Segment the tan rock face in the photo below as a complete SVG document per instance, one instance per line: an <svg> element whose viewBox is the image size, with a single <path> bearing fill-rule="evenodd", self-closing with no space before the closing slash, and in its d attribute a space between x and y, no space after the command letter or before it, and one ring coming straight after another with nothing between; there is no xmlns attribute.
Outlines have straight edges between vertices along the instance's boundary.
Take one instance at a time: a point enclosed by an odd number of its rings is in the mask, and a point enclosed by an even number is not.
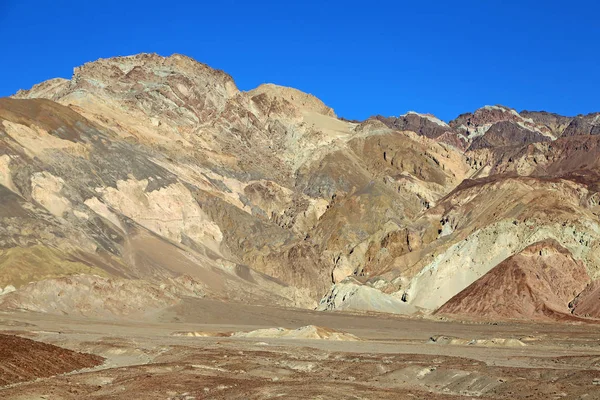
<svg viewBox="0 0 600 400"><path fill-rule="evenodd" d="M71 80L53 79L0 101L0 253L1 286L15 285L17 293L29 282L82 273L103 275L112 279L133 279L154 285L186 274L201 283L207 296L250 302L310 307L409 313L434 311L502 263L536 242L554 239L592 279L600 278L598 164L597 136L578 136L579 128L596 125L596 115L579 118L567 135L562 135L575 119L538 113L522 113L503 106L484 107L447 124L428 114L409 113L397 118L376 117L360 123L336 118L334 110L312 95L268 83L248 92L239 92L231 76L181 55L165 56L142 54L95 61L76 68Z"/></svg>
<svg viewBox="0 0 600 400"><path fill-rule="evenodd" d="M266 95L268 97L278 98L290 103L294 109L307 113L311 112L324 115L330 117L336 117L333 109L327 106L320 100L314 96L300 91L296 89L269 84L263 84L248 93L252 96Z"/></svg>
<svg viewBox="0 0 600 400"><path fill-rule="evenodd" d="M217 252L223 236L219 228L202 210L189 191L184 185L179 183L160 188L152 191L148 191L149 180L138 181L133 179L125 181L117 181L117 188L100 188L96 190L102 197L104 203L121 214L130 218L144 227L170 240L181 243L184 237L206 245Z"/></svg>
<svg viewBox="0 0 600 400"><path fill-rule="evenodd" d="M11 171L10 169L11 157L5 153L4 155L0 156L0 184L10 190L14 192L16 189L12 181Z"/></svg>
<svg viewBox="0 0 600 400"><path fill-rule="evenodd" d="M32 174L31 182L32 186L31 192L33 199L55 216L60 217L66 212L72 209L72 205L69 200L61 196L60 193L64 185L64 180L56 177L46 172Z"/></svg>

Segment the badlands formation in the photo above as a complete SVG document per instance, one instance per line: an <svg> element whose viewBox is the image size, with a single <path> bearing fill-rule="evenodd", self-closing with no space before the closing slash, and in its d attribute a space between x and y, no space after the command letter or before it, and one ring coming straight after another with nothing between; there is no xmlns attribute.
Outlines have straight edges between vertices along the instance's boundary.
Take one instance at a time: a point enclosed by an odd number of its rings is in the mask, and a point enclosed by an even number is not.
<svg viewBox="0 0 600 400"><path fill-rule="evenodd" d="M31 397L54 387L57 398L77 398L78 393L62 390L76 381L84 398L97 389L98 398L118 398L119 390L160 398L244 398L248 389L256 399L287 392L317 369L322 392L346 398L337 385L351 385L363 399L371 389L380 399L401 392L414 397L479 396L502 398L520 393L563 397L591 385L600 355L572 354L555 362L580 369L571 387L559 372L536 378L503 353L490 362L482 352L463 362L456 347L503 343L531 346L523 332L541 332L545 323L560 323L565 337L578 325L582 340L571 347L586 348L590 327L600 320L600 113L567 117L545 112L519 111L503 106L486 106L446 123L432 115L412 112L396 117L374 116L364 121L347 121L316 97L291 88L268 84L240 92L231 76L184 56L140 55L97 60L76 68L71 79L52 79L0 100L0 319L3 330L91 354L74 357L71 369L58 367L51 374L92 366L91 376L59 377L20 388ZM208 381L198 395L172 389L165 395L130 383L118 383L119 377L165 374L184 387L179 369L201 372ZM313 349L303 348L303 361L293 361L294 351L273 354L260 350L260 343L274 341L289 349L293 341L323 347L348 371L330 381L333 367ZM403 346L418 340L418 356L385 359L387 350L368 341L389 339L405 326L417 329L404 338ZM229 356L229 364L194 367L200 360L191 340L206 340L209 357ZM224 372L243 368L234 362L247 347L253 349L245 360L258 381L233 378ZM482 327L482 338L472 338L458 321L469 321L475 331L487 323L505 324L503 339ZM352 375L349 349L370 354L374 361ZM0 372L0 382L9 384L50 375L27 372L16 378ZM530 386L506 378L508 368L516 368ZM535 392L549 379L556 383L550 393ZM530 360L541 370L554 367L541 359ZM272 377L290 381L272 389ZM280 366L262 371L266 359ZM106 331L109 323L128 328ZM162 367L131 367L159 362ZM195 323L214 325L203 331ZM18 396L13 386L5 395Z"/></svg>
<svg viewBox="0 0 600 400"><path fill-rule="evenodd" d="M153 309L183 296L210 297L228 300L326 310L352 310L431 314L475 282L482 289L462 294L460 304L516 300L508 291L494 301L485 295L486 274L492 272L506 287L517 283L504 268L491 270L530 247L552 241L555 251L546 256L529 251L525 268L535 275L538 270L555 269L567 279L563 257L578 265L578 285L567 294L547 286L532 315L541 317L551 296L561 297L560 313L571 313L567 305L600 275L597 174L600 113L570 118L542 112L521 112L502 106L487 106L446 123L433 116L411 112L399 117L374 117L358 124L337 118L333 110L313 96L294 89L267 84L247 92L239 91L231 77L184 56L141 55L99 60L75 69L72 80L54 79L0 100L1 265L0 286L17 290L0 297L1 307L94 315L98 313L129 314L128 296ZM79 302L77 290L93 293L99 300L114 295L114 306L107 308L99 301ZM523 317L517 311L501 313L503 318ZM587 310L585 318L600 317L599 311ZM52 293L65 293L60 300L51 300Z"/></svg>

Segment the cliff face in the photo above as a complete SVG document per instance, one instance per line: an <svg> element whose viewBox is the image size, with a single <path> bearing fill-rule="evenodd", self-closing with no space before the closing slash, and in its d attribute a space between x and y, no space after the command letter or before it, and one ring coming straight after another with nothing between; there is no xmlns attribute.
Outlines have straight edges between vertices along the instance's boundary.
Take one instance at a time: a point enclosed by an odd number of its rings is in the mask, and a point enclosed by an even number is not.
<svg viewBox="0 0 600 400"><path fill-rule="evenodd" d="M336 118L335 111L313 96L294 89L268 84L247 92L239 91L230 76L179 54L168 57L145 54L101 60L76 68L71 80L53 79L0 101L0 287L13 286L18 289L0 302L5 308L26 304L35 310L34 298L50 296L48 279L76 294L76 285L102 285L107 291L126 286L136 301L170 305L181 294L314 308L323 296L322 309L375 309L397 303L399 312L433 311L509 257L538 240L555 239L596 279L600 265L594 254L600 230L597 225L596 146L593 132L569 127L579 119L594 126L595 116L568 118L546 113L519 112L502 106L485 107L446 123L431 115L412 112L396 118L375 117L359 123ZM161 303L150 295L159 287L182 287L171 280L187 276L194 288L171 290ZM62 277L75 274L96 275L65 283Z"/></svg>

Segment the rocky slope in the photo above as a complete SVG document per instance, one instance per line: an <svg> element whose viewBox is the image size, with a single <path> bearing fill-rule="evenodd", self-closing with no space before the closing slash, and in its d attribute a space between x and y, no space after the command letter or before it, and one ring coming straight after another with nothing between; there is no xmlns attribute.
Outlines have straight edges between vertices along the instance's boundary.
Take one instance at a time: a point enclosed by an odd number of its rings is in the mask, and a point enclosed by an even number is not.
<svg viewBox="0 0 600 400"><path fill-rule="evenodd" d="M572 309L572 313L578 316L589 318L600 318L600 281L596 280L588 285L569 305Z"/></svg>
<svg viewBox="0 0 600 400"><path fill-rule="evenodd" d="M583 263L575 261L569 252L552 240L546 240L529 246L520 252L504 260L485 275L445 303L436 313L441 314L454 314L463 316L482 317L491 320L511 318L518 318L526 320L571 318L570 301L585 289L590 280Z"/></svg>
<svg viewBox="0 0 600 400"><path fill-rule="evenodd" d="M411 313L431 313L507 259L535 243L552 238L583 266L592 280L600 276L598 209L596 114L571 118L542 112L518 112L505 106L487 106L446 123L429 114L408 113L399 117L374 117L362 122L339 119L331 108L312 95L267 83L247 92L239 90L230 76L179 54L170 57L142 54L95 61L75 69L72 79L53 79L0 101L0 288L8 287L0 306L54 312L70 309L77 314L128 315L138 309L167 306L183 296L206 296L229 300L335 310L340 309ZM101 286L97 297L76 311L80 287ZM185 277L195 288L165 291L165 283ZM68 296L49 307L41 301L54 295L51 288L60 286ZM99 304L104 295L127 287L104 312Z"/></svg>
<svg viewBox="0 0 600 400"><path fill-rule="evenodd" d="M0 334L0 387L21 382L48 377L84 368L89 368L97 366L103 363L102 357L90 354L79 353L52 345L16 336Z"/></svg>

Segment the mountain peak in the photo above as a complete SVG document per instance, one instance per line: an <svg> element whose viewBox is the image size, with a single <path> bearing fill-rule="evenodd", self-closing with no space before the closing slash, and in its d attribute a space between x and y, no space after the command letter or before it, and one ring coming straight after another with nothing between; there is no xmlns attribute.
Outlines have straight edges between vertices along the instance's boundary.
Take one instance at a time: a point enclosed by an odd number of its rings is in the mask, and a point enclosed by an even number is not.
<svg viewBox="0 0 600 400"><path fill-rule="evenodd" d="M254 96L263 94L272 97L276 97L284 99L298 108L305 111L315 112L321 114L332 117L336 117L334 110L312 94L306 93L294 88L268 83L264 83L253 89L248 92L249 95Z"/></svg>

